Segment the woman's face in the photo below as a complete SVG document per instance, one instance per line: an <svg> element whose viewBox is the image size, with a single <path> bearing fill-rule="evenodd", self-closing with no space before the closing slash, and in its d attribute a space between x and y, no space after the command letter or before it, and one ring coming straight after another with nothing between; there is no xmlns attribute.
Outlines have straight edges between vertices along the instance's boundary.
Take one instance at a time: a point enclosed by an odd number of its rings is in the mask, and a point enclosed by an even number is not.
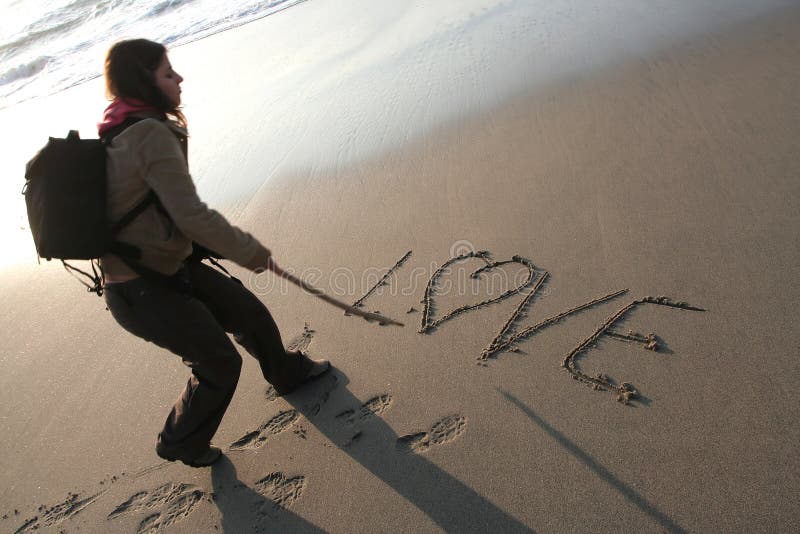
<svg viewBox="0 0 800 534"><path fill-rule="evenodd" d="M183 79L180 75L173 70L166 53L155 72L156 85L176 108L181 102L181 92L180 85Z"/></svg>

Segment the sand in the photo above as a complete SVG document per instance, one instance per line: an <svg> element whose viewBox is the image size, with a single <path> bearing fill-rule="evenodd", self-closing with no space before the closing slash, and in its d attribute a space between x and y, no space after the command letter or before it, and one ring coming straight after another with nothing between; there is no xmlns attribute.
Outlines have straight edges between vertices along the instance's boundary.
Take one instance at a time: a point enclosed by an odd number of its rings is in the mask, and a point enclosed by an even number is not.
<svg viewBox="0 0 800 534"><path fill-rule="evenodd" d="M800 529L797 326L800 176L800 9L790 3L677 2L651 7L639 3L470 1L433 6L372 0L312 0L276 15L171 51L172 62L182 75L191 132L190 163L202 196L273 249L277 261L333 296L402 321L405 327L367 323L271 277L232 269L270 306L288 345L334 361L334 373L289 397L277 398L247 357L239 387L215 440L227 454L214 468L198 469L159 461L152 449L156 434L188 374L177 358L122 331L97 299L55 265L35 262L18 199L3 209L9 249L3 260L0 364L1 474L0 532L171 532L788 532ZM77 126L88 137L102 106L99 80L2 113L5 176L4 199L20 190L15 171L42 139Z"/></svg>

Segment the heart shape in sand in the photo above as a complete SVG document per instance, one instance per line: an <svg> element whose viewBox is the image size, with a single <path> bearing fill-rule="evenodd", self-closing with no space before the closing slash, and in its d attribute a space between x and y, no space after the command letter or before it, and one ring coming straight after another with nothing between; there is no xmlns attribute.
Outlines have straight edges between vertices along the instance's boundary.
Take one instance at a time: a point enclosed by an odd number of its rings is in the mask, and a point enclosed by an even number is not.
<svg viewBox="0 0 800 534"><path fill-rule="evenodd" d="M444 322L456 316L466 312L487 306L507 298L519 292L531 283L535 275L535 268L531 261L518 255L513 256L510 260L496 261L491 260L489 251L474 251L451 258L435 271L428 282L422 302L424 306L419 333L426 333L434 329ZM469 278L478 279L480 275L513 263L520 264L528 269L528 275L519 285L504 292L497 297L484 300L478 303L460 306L450 311L438 319L433 319L432 312L434 306L433 302L437 281L448 268L457 263L466 261L473 258L478 258L487 263L471 274Z"/></svg>

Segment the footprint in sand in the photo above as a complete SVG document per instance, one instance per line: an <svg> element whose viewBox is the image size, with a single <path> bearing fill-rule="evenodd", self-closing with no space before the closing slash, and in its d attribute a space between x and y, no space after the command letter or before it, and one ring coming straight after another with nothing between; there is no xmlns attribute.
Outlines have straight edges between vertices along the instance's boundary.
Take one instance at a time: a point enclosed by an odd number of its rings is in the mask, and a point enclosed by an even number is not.
<svg viewBox="0 0 800 534"><path fill-rule="evenodd" d="M307 349L314 337L315 331L309 327L308 323L305 323L303 331L299 334L290 340L286 347L286 352L301 352Z"/></svg>
<svg viewBox="0 0 800 534"><path fill-rule="evenodd" d="M231 444L229 449L234 450L252 449L260 447L269 439L297 425L301 418L300 411L293 409L281 412L264 423L257 429L246 434ZM302 401L302 412L308 416L318 415L322 405L329 399L331 393L338 384L338 378L334 373L330 372L325 375L314 380L313 384L304 385L311 397L306 401ZM305 440L306 432L304 428L298 426L294 433ZM300 391L297 395L304 395Z"/></svg>
<svg viewBox="0 0 800 534"><path fill-rule="evenodd" d="M303 387L308 388L309 393L313 393L311 399L303 403L303 413L307 416L314 416L318 414L324 404L329 400L331 392L338 386L339 379L334 372L330 371L322 376L314 379L313 383Z"/></svg>
<svg viewBox="0 0 800 534"><path fill-rule="evenodd" d="M28 519L14 533L19 534L34 532L44 527L49 527L57 525L79 513L98 499L105 492L103 491L82 499L79 494L71 493L65 501L49 507L42 505L37 509L38 515Z"/></svg>
<svg viewBox="0 0 800 534"><path fill-rule="evenodd" d="M302 495L306 486L306 477L302 475L289 475L278 471L271 473L256 481L253 486L237 481L231 486L223 486L211 494L212 501L219 503L223 501L252 509L251 522L252 532L264 532L273 530L265 530L266 522L275 519L275 512L290 508ZM220 510L226 505L222 504Z"/></svg>
<svg viewBox="0 0 800 534"><path fill-rule="evenodd" d="M380 415L388 409L392 402L392 397L388 394L383 394L372 398L364 403L359 409L348 409L336 415L337 419L341 420L350 425L367 420L376 415Z"/></svg>
<svg viewBox="0 0 800 534"><path fill-rule="evenodd" d="M288 508L301 496L305 488L306 480L304 476L298 475L290 477L280 472L274 472L255 482L255 489L258 493L272 501L277 508Z"/></svg>
<svg viewBox="0 0 800 534"><path fill-rule="evenodd" d="M421 453L425 452L435 445L439 445L453 440L463 434L466 428L466 417L458 415L449 415L437 421L428 431L401 436L397 440L397 448L407 452Z"/></svg>
<svg viewBox="0 0 800 534"><path fill-rule="evenodd" d="M338 377L333 373L329 372L313 381L313 384L308 384L308 392L314 396L308 402L304 403L304 407L303 412L308 415L315 415L320 411L321 407L328 399L332 391L338 384ZM268 385L265 394L265 399L269 402L273 402L279 397L273 386Z"/></svg>
<svg viewBox="0 0 800 534"><path fill-rule="evenodd" d="M139 524L136 530L137 534L147 534L159 532L166 527L176 523L189 516L205 495L205 492L196 486L189 484L170 482L150 491L142 491L133 495L127 500L119 505L108 515L107 519L112 520L121 516L145 510L160 509L146 516Z"/></svg>
<svg viewBox="0 0 800 534"><path fill-rule="evenodd" d="M300 416L298 411L293 409L284 411L273 417L263 424L257 429L246 434L231 444L229 449L234 450L252 449L260 447L271 438L281 433L290 428L299 420Z"/></svg>

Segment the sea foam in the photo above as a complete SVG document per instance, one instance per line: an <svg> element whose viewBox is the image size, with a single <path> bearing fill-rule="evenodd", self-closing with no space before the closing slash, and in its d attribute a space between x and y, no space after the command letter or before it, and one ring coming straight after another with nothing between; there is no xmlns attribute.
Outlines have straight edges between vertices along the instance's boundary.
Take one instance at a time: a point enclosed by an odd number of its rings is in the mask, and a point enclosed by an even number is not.
<svg viewBox="0 0 800 534"><path fill-rule="evenodd" d="M0 27L0 109L29 99L54 93L96 77L100 75L105 52L114 42L129 38L146 38L175 47L254 21L307 0L78 0L49 2L47 6L37 0L20 0L5 8Z"/></svg>

